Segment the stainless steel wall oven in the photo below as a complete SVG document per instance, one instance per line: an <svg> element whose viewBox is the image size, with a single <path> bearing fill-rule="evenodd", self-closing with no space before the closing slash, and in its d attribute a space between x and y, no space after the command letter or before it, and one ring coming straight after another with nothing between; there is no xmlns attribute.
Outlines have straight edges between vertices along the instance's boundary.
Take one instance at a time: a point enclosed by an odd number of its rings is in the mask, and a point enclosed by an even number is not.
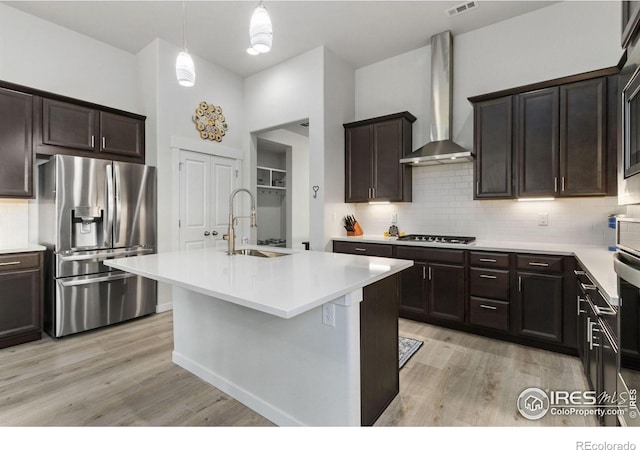
<svg viewBox="0 0 640 450"><path fill-rule="evenodd" d="M640 419L636 401L637 392L640 387L640 219L622 218L617 221L617 244L618 250L614 256L614 269L617 275L619 300L617 305L618 313L618 336L620 351L618 384L617 389L624 406L629 408L625 413L620 415L619 419L622 425L640 426Z"/></svg>

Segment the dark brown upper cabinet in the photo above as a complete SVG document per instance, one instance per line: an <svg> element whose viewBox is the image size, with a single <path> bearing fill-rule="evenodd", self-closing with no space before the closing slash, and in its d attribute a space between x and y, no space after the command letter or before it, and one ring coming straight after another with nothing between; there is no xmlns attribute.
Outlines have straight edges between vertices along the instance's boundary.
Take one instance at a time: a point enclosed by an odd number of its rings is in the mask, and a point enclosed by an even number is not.
<svg viewBox="0 0 640 450"><path fill-rule="evenodd" d="M564 196L578 196L605 195L607 191L607 179L606 175L607 159L607 116L606 77L560 86L560 154L559 172L560 178L559 195Z"/></svg>
<svg viewBox="0 0 640 450"><path fill-rule="evenodd" d="M144 156L144 122L138 119L133 118L100 111L101 146L99 150L103 153L113 154L127 156L135 158L140 158Z"/></svg>
<svg viewBox="0 0 640 450"><path fill-rule="evenodd" d="M475 187L474 198L513 198L599 196L617 194L617 129L620 98L618 91L619 68L615 67L470 98L474 108L474 143L476 158L474 167Z"/></svg>
<svg viewBox="0 0 640 450"><path fill-rule="evenodd" d="M500 98L485 101L474 104L474 151L476 155L475 162L475 185L474 198L514 198L513 182L512 138L512 96Z"/></svg>
<svg viewBox="0 0 640 450"><path fill-rule="evenodd" d="M518 163L518 197L532 197L553 196L557 191L557 185L559 138L558 108L559 100L559 91L558 87L554 87L517 95L515 99L516 105L516 156Z"/></svg>
<svg viewBox="0 0 640 450"><path fill-rule="evenodd" d="M407 112L395 114L351 123L344 124L345 132L345 202L350 203L377 201L409 202L412 198L411 193L412 174L410 166L402 164L398 161L412 150L412 124L416 119L413 115Z"/></svg>
<svg viewBox="0 0 640 450"><path fill-rule="evenodd" d="M130 162L144 163L145 151L145 132L144 125L145 117L96 105L57 96L37 96L34 103L34 148L36 154L47 155L64 154L74 156L81 156Z"/></svg>
<svg viewBox="0 0 640 450"><path fill-rule="evenodd" d="M0 88L0 197L23 198L33 198L33 174L32 129L33 120L32 111L33 96L9 89Z"/></svg>
<svg viewBox="0 0 640 450"><path fill-rule="evenodd" d="M49 98L37 98L35 109L36 113L36 139L35 151L39 154L49 155L62 154L74 156L87 156L92 158L111 159L130 162L144 163L144 117L129 113L103 110L97 107Z"/></svg>
<svg viewBox="0 0 640 450"><path fill-rule="evenodd" d="M622 1L622 27L621 44L622 48L627 48L628 46L637 34L640 23L640 1Z"/></svg>
<svg viewBox="0 0 640 450"><path fill-rule="evenodd" d="M99 112L97 110L73 104L44 98L42 101L42 142L44 145L65 147L91 151L95 151L99 132L98 123Z"/></svg>

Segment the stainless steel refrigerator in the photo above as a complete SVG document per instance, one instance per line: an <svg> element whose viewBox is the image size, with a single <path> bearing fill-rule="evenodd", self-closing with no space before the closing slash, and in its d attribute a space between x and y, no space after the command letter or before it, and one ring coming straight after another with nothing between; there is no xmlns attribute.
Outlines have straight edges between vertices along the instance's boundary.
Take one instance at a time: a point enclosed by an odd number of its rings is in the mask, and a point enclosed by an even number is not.
<svg viewBox="0 0 640 450"><path fill-rule="evenodd" d="M155 281L113 269L103 264L104 259L150 254L156 252L156 192L155 167L90 158L57 155L39 167L39 235L41 244L47 247L45 262L45 289L44 322L45 331L52 336L59 337L151 314L155 311L157 287Z"/></svg>

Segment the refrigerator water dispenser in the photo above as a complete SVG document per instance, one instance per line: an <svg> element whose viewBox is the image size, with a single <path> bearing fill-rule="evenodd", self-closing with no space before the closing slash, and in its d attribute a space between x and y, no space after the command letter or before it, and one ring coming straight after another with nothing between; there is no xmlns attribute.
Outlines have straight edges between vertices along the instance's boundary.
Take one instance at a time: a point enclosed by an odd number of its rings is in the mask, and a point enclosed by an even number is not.
<svg viewBox="0 0 640 450"><path fill-rule="evenodd" d="M103 210L98 207L86 206L76 206L71 212L72 236L72 248L74 249L99 247L103 241L103 227L101 226L103 221Z"/></svg>

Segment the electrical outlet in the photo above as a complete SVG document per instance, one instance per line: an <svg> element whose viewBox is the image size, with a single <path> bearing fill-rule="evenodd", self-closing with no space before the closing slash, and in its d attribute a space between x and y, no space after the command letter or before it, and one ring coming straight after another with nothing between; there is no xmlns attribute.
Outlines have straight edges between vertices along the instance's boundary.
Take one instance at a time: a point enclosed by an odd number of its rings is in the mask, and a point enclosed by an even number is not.
<svg viewBox="0 0 640 450"><path fill-rule="evenodd" d="M335 327L335 307L336 305L331 303L327 303L323 305L323 324L330 326Z"/></svg>
<svg viewBox="0 0 640 450"><path fill-rule="evenodd" d="M539 213L538 216L538 225L541 226L548 226L548 213Z"/></svg>
<svg viewBox="0 0 640 450"><path fill-rule="evenodd" d="M391 222L394 224L396 224L398 220L398 218L397 213L392 213L391 216Z"/></svg>

